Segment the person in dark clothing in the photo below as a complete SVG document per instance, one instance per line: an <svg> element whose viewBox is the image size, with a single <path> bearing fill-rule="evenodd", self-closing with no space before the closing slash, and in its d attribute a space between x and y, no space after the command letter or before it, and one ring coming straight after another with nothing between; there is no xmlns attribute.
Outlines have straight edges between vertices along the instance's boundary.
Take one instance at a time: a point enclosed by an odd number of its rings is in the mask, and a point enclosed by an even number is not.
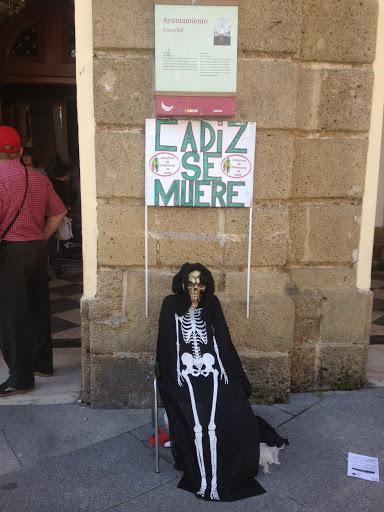
<svg viewBox="0 0 384 512"><path fill-rule="evenodd" d="M3 357L9 369L9 378L0 385L0 397L32 391L34 387L34 373L48 376L53 374L52 345L50 326L49 297L46 258L46 240L56 231L66 212L65 207L55 192L49 179L36 171L22 166L19 160L22 153L20 138L16 130L7 126L0 126L0 346Z"/></svg>
<svg viewBox="0 0 384 512"><path fill-rule="evenodd" d="M168 416L171 447L176 467L184 473L177 487L193 493L199 498L217 501L232 501L257 495L266 492L255 479L260 465L268 473L270 464L278 462L279 451L288 443L264 420L254 414L249 402L252 389L231 338L219 300L214 294L214 282L211 272L202 265L185 263L174 277L172 288L173 294L164 299L160 313L156 365L160 394Z"/></svg>
<svg viewBox="0 0 384 512"><path fill-rule="evenodd" d="M56 157L56 165L54 169L54 178L51 180L56 193L66 207L68 212L70 211L72 203L72 198L70 178L70 166L63 161L58 154ZM56 239L55 234L47 241L49 261L53 270L58 278L62 276L67 269L61 265L61 264L58 252L58 245L60 242Z"/></svg>

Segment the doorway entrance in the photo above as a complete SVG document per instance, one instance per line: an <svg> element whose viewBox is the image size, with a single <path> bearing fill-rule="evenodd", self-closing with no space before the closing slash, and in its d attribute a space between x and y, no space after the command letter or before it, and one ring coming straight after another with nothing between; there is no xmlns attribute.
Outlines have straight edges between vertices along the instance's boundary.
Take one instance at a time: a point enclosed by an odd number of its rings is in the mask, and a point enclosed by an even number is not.
<svg viewBox="0 0 384 512"><path fill-rule="evenodd" d="M31 150L38 166L52 181L55 188L60 168L68 171L65 177L68 191L66 205L69 209L72 220L73 238L66 242L57 242L60 265L64 271L59 275L54 268L50 268L51 329L53 341L55 374L50 381L37 377L35 393L14 399L18 402L27 403L31 400L43 403L59 403L72 402L81 392L81 358L80 299L83 289L80 177L76 95L74 6L72 0L29 0L22 12L10 18L0 12L0 124L7 124L17 129L21 136L23 148ZM6 378L6 369L0 355L0 374Z"/></svg>
<svg viewBox="0 0 384 512"><path fill-rule="evenodd" d="M372 319L370 337L370 343L367 366L367 377L369 384L377 386L384 387L384 131L382 132L381 153L376 210L374 241L372 264L371 285L371 290L374 294L373 303Z"/></svg>

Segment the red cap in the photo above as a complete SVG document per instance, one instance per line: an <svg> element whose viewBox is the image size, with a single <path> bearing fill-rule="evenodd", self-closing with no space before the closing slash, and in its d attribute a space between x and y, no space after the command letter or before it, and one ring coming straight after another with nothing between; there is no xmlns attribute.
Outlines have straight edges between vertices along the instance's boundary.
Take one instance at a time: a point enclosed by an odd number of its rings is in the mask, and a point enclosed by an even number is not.
<svg viewBox="0 0 384 512"><path fill-rule="evenodd" d="M14 128L4 125L0 126L0 153L17 153L21 148L21 142L20 137L18 133Z"/></svg>

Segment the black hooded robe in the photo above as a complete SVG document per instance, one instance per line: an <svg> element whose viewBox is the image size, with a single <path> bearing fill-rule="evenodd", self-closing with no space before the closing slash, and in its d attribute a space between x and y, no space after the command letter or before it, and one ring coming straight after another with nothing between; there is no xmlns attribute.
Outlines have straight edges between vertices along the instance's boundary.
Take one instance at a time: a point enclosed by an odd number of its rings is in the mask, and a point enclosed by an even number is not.
<svg viewBox="0 0 384 512"><path fill-rule="evenodd" d="M255 479L259 469L260 443L264 443L268 446L282 448L288 441L281 438L269 424L254 414L248 400L252 390L232 341L219 300L214 294L206 307L210 310L206 320L207 344L201 344L201 353L209 352L215 356L214 368L219 372L215 420L217 445L217 490L220 501L232 501L261 494L265 491ZM191 343L185 343L180 323L176 318L185 308L185 299L178 293L165 297L160 313L157 357L159 390L168 416L171 446L176 468L184 472L178 487L194 493L200 489L201 478L195 442L195 424L190 393L185 379L181 379L181 386L178 381L177 364L177 337L179 341L179 359L184 352L192 353ZM212 406L213 390L213 374L190 378L194 393L196 408L202 428L204 461L207 478L207 488L203 498L210 501L210 486L212 475L210 443L208 431ZM228 382L221 371L214 345L215 337L218 351ZM186 368L181 361L179 369ZM201 307L198 313L203 318Z"/></svg>

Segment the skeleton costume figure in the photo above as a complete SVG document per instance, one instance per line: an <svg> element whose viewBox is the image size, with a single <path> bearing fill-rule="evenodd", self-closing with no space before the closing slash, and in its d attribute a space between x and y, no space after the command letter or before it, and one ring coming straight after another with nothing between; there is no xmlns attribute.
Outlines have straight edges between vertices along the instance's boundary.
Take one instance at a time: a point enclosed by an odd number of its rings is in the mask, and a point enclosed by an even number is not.
<svg viewBox="0 0 384 512"><path fill-rule="evenodd" d="M185 263L173 279L172 294L164 299L160 315L157 351L157 366L159 387L169 420L171 446L176 466L183 474L178 486L193 493L198 497L208 500L232 501L261 494L264 490L255 479L260 464L267 473L271 463L278 463L278 451L287 444L268 423L254 414L248 400L252 390L232 342L219 300L214 294L214 283L212 275L203 265Z"/></svg>

